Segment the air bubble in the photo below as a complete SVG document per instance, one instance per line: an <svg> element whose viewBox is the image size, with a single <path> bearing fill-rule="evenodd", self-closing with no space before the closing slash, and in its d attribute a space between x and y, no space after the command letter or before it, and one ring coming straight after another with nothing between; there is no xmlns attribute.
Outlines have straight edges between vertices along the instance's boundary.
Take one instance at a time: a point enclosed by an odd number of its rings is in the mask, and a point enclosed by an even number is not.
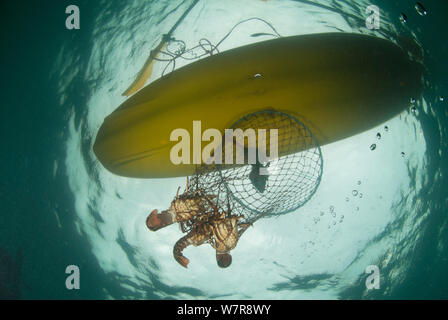
<svg viewBox="0 0 448 320"><path fill-rule="evenodd" d="M401 17L400 15L399 19L402 23L406 23L407 21L407 16L403 13L401 13Z"/></svg>
<svg viewBox="0 0 448 320"><path fill-rule="evenodd" d="M427 14L427 10L424 7L420 2L418 2L415 4L415 8L419 15L424 16L428 15Z"/></svg>
<svg viewBox="0 0 448 320"><path fill-rule="evenodd" d="M357 190L353 190L352 193L353 196L357 196L358 195L358 191Z"/></svg>
<svg viewBox="0 0 448 320"><path fill-rule="evenodd" d="M372 144L370 147L370 151L371 149L372 151L376 149L376 144Z"/></svg>

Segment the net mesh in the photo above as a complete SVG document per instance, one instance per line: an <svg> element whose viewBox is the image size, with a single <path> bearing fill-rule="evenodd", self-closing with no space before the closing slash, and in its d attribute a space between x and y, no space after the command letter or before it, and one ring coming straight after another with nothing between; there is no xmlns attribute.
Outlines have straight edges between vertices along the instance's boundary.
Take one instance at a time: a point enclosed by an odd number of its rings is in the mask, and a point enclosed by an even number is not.
<svg viewBox="0 0 448 320"><path fill-rule="evenodd" d="M247 115L232 125L233 132L240 128L243 132L248 129L255 129L257 142L260 134L260 129L265 129L266 135L265 143L258 143L255 147L246 136L243 145L236 134L232 142L233 155L237 154L238 147L244 150L245 163L237 165L227 165L224 160L228 149L223 147L222 164L205 165L198 167L195 174L190 179L190 193L206 195L208 199L213 199L212 203L213 208L208 208L205 212L217 211L240 215L244 217L240 222L251 224L260 218L278 216L293 211L302 206L310 199L315 192L321 180L323 165L321 150L316 140L308 128L293 116L275 110L264 110ZM266 155L270 155L272 146L277 146L278 157L263 162L258 152L262 149ZM248 162L248 156L252 149L256 151L256 163ZM271 129L277 129L277 145ZM230 156L234 161L236 156Z"/></svg>

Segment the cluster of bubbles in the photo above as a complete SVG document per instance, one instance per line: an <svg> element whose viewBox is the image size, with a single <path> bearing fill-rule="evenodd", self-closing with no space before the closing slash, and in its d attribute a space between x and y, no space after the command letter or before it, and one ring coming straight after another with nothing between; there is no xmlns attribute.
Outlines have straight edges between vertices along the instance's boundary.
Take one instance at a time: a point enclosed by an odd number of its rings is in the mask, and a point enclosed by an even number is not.
<svg viewBox="0 0 448 320"><path fill-rule="evenodd" d="M363 193L358 191L357 189L353 189L352 192L352 196L361 199L363 198ZM361 185L361 181L359 180L358 179L357 185L359 186ZM356 208L355 206L355 211L359 211L359 206L357 206Z"/></svg>
<svg viewBox="0 0 448 320"><path fill-rule="evenodd" d="M333 220L332 221L327 227L329 229L332 227L330 226L334 226L338 223L342 223L344 220L344 215L339 215L341 216L337 217L336 209L335 206L331 205L329 207L329 213ZM326 213L323 211L321 211L320 215L322 216Z"/></svg>
<svg viewBox="0 0 448 320"><path fill-rule="evenodd" d="M328 207L328 213L332 221L328 224L328 229L329 229L333 226L337 226L337 223L341 223L344 221L345 217L343 214L338 216L336 208L333 204ZM357 182L357 187L354 188L351 192L352 197L358 199L362 199L363 197L363 193L358 190L359 186L361 185L361 181L359 179ZM314 223L316 224L320 222L324 217L326 214L326 210L321 210L319 216L313 218ZM354 209L355 213L359 211L359 206L356 206ZM346 197L345 199L347 203L348 202L350 201L350 197Z"/></svg>
<svg viewBox="0 0 448 320"><path fill-rule="evenodd" d="M376 150L377 146L377 143L372 143L370 146L370 150L372 151ZM379 140L381 140L382 136L380 132L379 131L376 135L376 139ZM387 126L383 126L385 127L383 128L385 132L387 132L389 131L389 127L386 125ZM402 151L401 154L402 158L403 157L405 156L405 152Z"/></svg>
<svg viewBox="0 0 448 320"><path fill-rule="evenodd" d="M370 150L373 151L377 148L377 144L376 143L372 143L370 146ZM380 132L379 131L376 135L376 139L379 140L381 140L382 136ZM384 126L384 131L387 132L389 131L389 127L387 126L388 125Z"/></svg>
<svg viewBox="0 0 448 320"><path fill-rule="evenodd" d="M424 6L419 2L416 2L415 6L414 7L417 13L421 16L426 16L428 12ZM399 19L403 24L407 22L408 20L408 18L406 14L402 12L399 18Z"/></svg>
<svg viewBox="0 0 448 320"><path fill-rule="evenodd" d="M309 240L307 241L302 243L301 246L300 245L302 251L307 252L306 256L307 258L311 258L311 257L314 253L318 252L315 245L316 245L316 242L311 240ZM302 264L304 263L304 260L303 260L299 263Z"/></svg>
<svg viewBox="0 0 448 320"><path fill-rule="evenodd" d="M416 102L415 98L411 98L410 102L411 108L411 112L414 114L416 114L417 110Z"/></svg>

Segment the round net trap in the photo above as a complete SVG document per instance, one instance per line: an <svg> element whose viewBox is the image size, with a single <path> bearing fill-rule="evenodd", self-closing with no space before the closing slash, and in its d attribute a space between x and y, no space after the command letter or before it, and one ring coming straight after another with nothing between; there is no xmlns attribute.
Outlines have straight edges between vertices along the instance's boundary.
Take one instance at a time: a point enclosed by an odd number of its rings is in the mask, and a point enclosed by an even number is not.
<svg viewBox="0 0 448 320"><path fill-rule="evenodd" d="M194 190L201 190L209 195L213 195L216 206L223 212L244 215L244 222L252 223L262 217L269 217L281 215L295 210L302 206L310 199L317 189L321 179L323 167L322 153L317 141L309 129L299 120L288 114L273 110L263 110L245 116L236 122L227 131L223 143L222 164L214 164L212 171L209 165L199 167L196 174L190 180ZM226 164L226 156L230 162Z"/></svg>

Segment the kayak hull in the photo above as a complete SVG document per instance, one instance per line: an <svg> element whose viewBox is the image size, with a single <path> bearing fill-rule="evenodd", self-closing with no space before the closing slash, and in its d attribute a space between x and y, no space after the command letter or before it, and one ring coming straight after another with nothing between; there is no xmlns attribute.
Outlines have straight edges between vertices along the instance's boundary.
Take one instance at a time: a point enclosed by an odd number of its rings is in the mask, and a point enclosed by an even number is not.
<svg viewBox="0 0 448 320"><path fill-rule="evenodd" d="M408 106L411 98L420 95L422 67L418 63L411 61L401 48L389 41L371 36L341 33L326 33L280 38L237 48L200 60L178 69L145 87L126 101L104 120L94 143L94 152L105 168L117 175L140 178L157 178L193 175L196 164L173 164L170 160L170 150L178 142L169 140L173 129L184 128L193 136L193 121L201 121L201 131L211 128L218 129L222 133L244 115L261 110L275 110L292 115L304 123L313 134L321 146L360 133L384 122L401 112Z"/></svg>

